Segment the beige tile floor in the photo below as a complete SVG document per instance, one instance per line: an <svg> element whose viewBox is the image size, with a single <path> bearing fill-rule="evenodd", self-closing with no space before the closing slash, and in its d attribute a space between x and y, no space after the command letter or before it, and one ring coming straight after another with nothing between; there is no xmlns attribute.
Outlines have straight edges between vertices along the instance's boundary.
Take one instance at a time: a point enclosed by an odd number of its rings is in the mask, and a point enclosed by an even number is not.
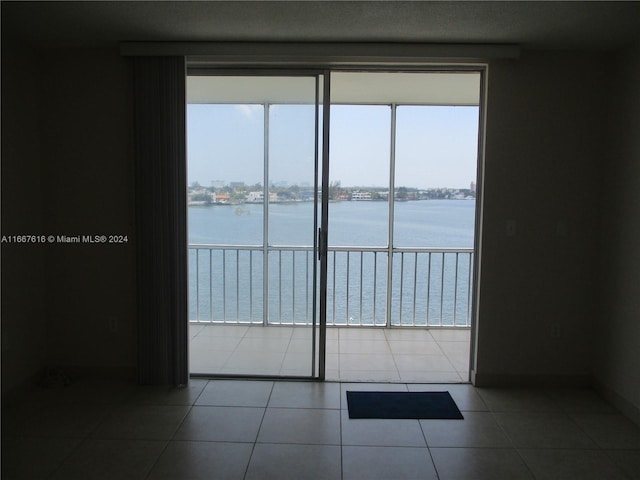
<svg viewBox="0 0 640 480"><path fill-rule="evenodd" d="M326 379L336 381L413 382L444 382L448 383L465 382L469 381L469 359L470 329L393 329L353 327L353 328L327 328L327 346ZM190 329L190 372L204 374L249 374L279 376L309 376L311 371L311 329L306 327L207 325L191 324Z"/></svg>
<svg viewBox="0 0 640 480"><path fill-rule="evenodd" d="M589 389L477 389L468 384L414 384L262 381L256 380L193 380L186 389L80 380L60 389L35 389L19 403L2 406L2 479L126 480L185 479L325 479L334 480L367 479L511 480L516 479L640 479L640 429ZM463 413L464 420L353 420L348 417L345 391L357 389L408 391L448 390Z"/></svg>

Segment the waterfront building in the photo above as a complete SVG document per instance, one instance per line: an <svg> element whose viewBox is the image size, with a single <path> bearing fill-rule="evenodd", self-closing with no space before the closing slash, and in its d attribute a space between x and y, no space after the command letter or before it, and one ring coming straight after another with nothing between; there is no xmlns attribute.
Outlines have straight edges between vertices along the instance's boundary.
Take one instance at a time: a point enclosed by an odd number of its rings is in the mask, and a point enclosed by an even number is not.
<svg viewBox="0 0 640 480"><path fill-rule="evenodd" d="M370 192L353 191L351 195L351 200L356 201L368 201L372 200L372 196Z"/></svg>

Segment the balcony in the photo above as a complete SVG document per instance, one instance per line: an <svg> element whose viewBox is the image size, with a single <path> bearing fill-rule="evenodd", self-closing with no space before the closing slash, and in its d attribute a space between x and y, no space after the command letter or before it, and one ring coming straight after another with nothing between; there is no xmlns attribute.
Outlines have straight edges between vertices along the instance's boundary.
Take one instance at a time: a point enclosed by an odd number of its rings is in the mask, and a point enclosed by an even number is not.
<svg viewBox="0 0 640 480"><path fill-rule="evenodd" d="M468 381L473 249L394 248L391 252L384 247L330 247L328 259L327 302L327 350L326 377L331 380L356 381L458 382ZM191 372L199 373L305 376L310 373L313 313L319 307L313 299L314 256L312 247L269 246L189 245L190 282L189 286L190 306Z"/></svg>

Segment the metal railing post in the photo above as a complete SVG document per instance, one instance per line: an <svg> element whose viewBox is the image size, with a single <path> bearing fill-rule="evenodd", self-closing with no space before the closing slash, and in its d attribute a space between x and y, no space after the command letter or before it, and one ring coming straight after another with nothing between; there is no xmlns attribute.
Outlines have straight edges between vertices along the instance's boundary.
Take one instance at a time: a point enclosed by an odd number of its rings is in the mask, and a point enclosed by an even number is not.
<svg viewBox="0 0 640 480"><path fill-rule="evenodd" d="M418 309L423 303L418 301L418 290L423 291L418 265L422 256L426 256L426 301L425 326L429 326L432 290L437 278L431 279L432 273L439 276L440 317L436 326L470 326L470 316L472 288L472 266L474 251L470 248L409 248L399 247L394 249L394 254L400 254L399 276L393 274L391 283L387 285L387 296L397 286L400 296L396 301L399 308L399 323L408 315L412 320L401 326L418 327ZM209 322L215 322L214 299L220 289L222 300L222 317L217 322L233 324L248 322L253 323L254 285L253 251L263 251L264 246L218 245L197 244L188 246L193 252L192 257L196 263L191 278L192 283L189 289L196 301L196 306L190 312L196 316L190 321L205 322L201 317L206 300L206 290L201 291L200 278L204 273L200 264L201 251L209 250ZM355 325L370 325L362 320L365 314L364 300L373 298L373 314L372 325L376 325L378 294L377 253L388 252L388 247L346 246L329 248L329 254L333 256L333 286L329 299L333 315L327 324L344 325L342 317L336 322L337 307L345 308L346 324ZM279 301L278 323L283 323L283 301L290 305L295 319L296 299L300 284L310 286L310 269L308 260L313 251L313 246L269 246L270 253L277 254L278 268L274 272L279 278L271 284L272 293ZM357 322L349 322L349 307L352 303L349 298L352 288L351 274L356 272L351 266L352 253L357 254L360 262L359 273L359 288L359 318ZM413 290L404 281L406 254L411 254L414 262L413 271ZM302 251L306 254L306 278L304 284L298 277L299 263L295 254ZM214 281L214 249L220 253L222 264L219 281ZM366 254L373 254L373 274L366 278L364 265ZM463 310L457 306L466 290L466 318L459 323L456 318ZM338 275L345 275L344 292L347 296L338 298L336 282ZM227 299L234 302L236 307L235 318L228 318ZM236 255L235 268L227 269L228 251ZM244 304L241 297L242 286L248 284L249 299ZM432 255L437 254L440 261L440 272L434 271ZM446 274L448 257L455 270L451 276ZM283 272L291 272L291 286L283 276ZM293 296L290 304L284 294L289 288ZM466 288L460 287L462 274L466 275ZM468 255L468 263L460 261L460 254ZM454 288L453 295L445 294L450 288ZM467 273L459 270L467 263ZM300 323L310 325L308 317ZM248 318L243 317L248 304ZM309 291L305 309L308 311ZM226 274L235 275L235 280ZM403 312L406 307L412 311ZM338 263L338 253L341 259Z"/></svg>

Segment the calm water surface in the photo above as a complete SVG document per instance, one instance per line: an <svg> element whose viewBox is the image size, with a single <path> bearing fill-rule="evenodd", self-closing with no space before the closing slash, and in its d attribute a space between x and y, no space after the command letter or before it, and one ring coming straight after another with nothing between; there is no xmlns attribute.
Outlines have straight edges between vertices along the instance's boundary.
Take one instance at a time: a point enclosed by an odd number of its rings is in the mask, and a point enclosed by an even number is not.
<svg viewBox="0 0 640 480"><path fill-rule="evenodd" d="M473 248L475 201L465 200L426 200L395 203L394 224L394 247L456 247ZM235 206L188 207L189 229L189 243L210 244L261 245L263 233L263 204L246 204ZM329 243L334 246L356 245L365 246L386 246L388 242L388 202L352 202L346 201L331 203L329 209ZM290 204L271 204L269 215L269 245L313 245L313 204L309 202Z"/></svg>
<svg viewBox="0 0 640 480"><path fill-rule="evenodd" d="M271 251L268 258L269 284L266 293L263 287L264 264L262 250L190 250L189 260L190 319L262 322L264 315L264 297L268 297L267 316L272 323L306 323L312 318L312 277L314 257L311 251ZM471 258L469 254L452 255L396 253L393 259L390 318L394 324L460 325L468 321ZM386 316L388 259L386 252L329 252L328 323L384 324ZM395 203L393 241L394 247L472 248L474 239L475 200L428 200ZM261 204L245 204L236 206L188 207L189 244L262 246L264 212ZM388 202L350 202L330 203L329 246L385 247L388 243ZM314 208L312 203L269 205L269 246L312 246L314 238Z"/></svg>

